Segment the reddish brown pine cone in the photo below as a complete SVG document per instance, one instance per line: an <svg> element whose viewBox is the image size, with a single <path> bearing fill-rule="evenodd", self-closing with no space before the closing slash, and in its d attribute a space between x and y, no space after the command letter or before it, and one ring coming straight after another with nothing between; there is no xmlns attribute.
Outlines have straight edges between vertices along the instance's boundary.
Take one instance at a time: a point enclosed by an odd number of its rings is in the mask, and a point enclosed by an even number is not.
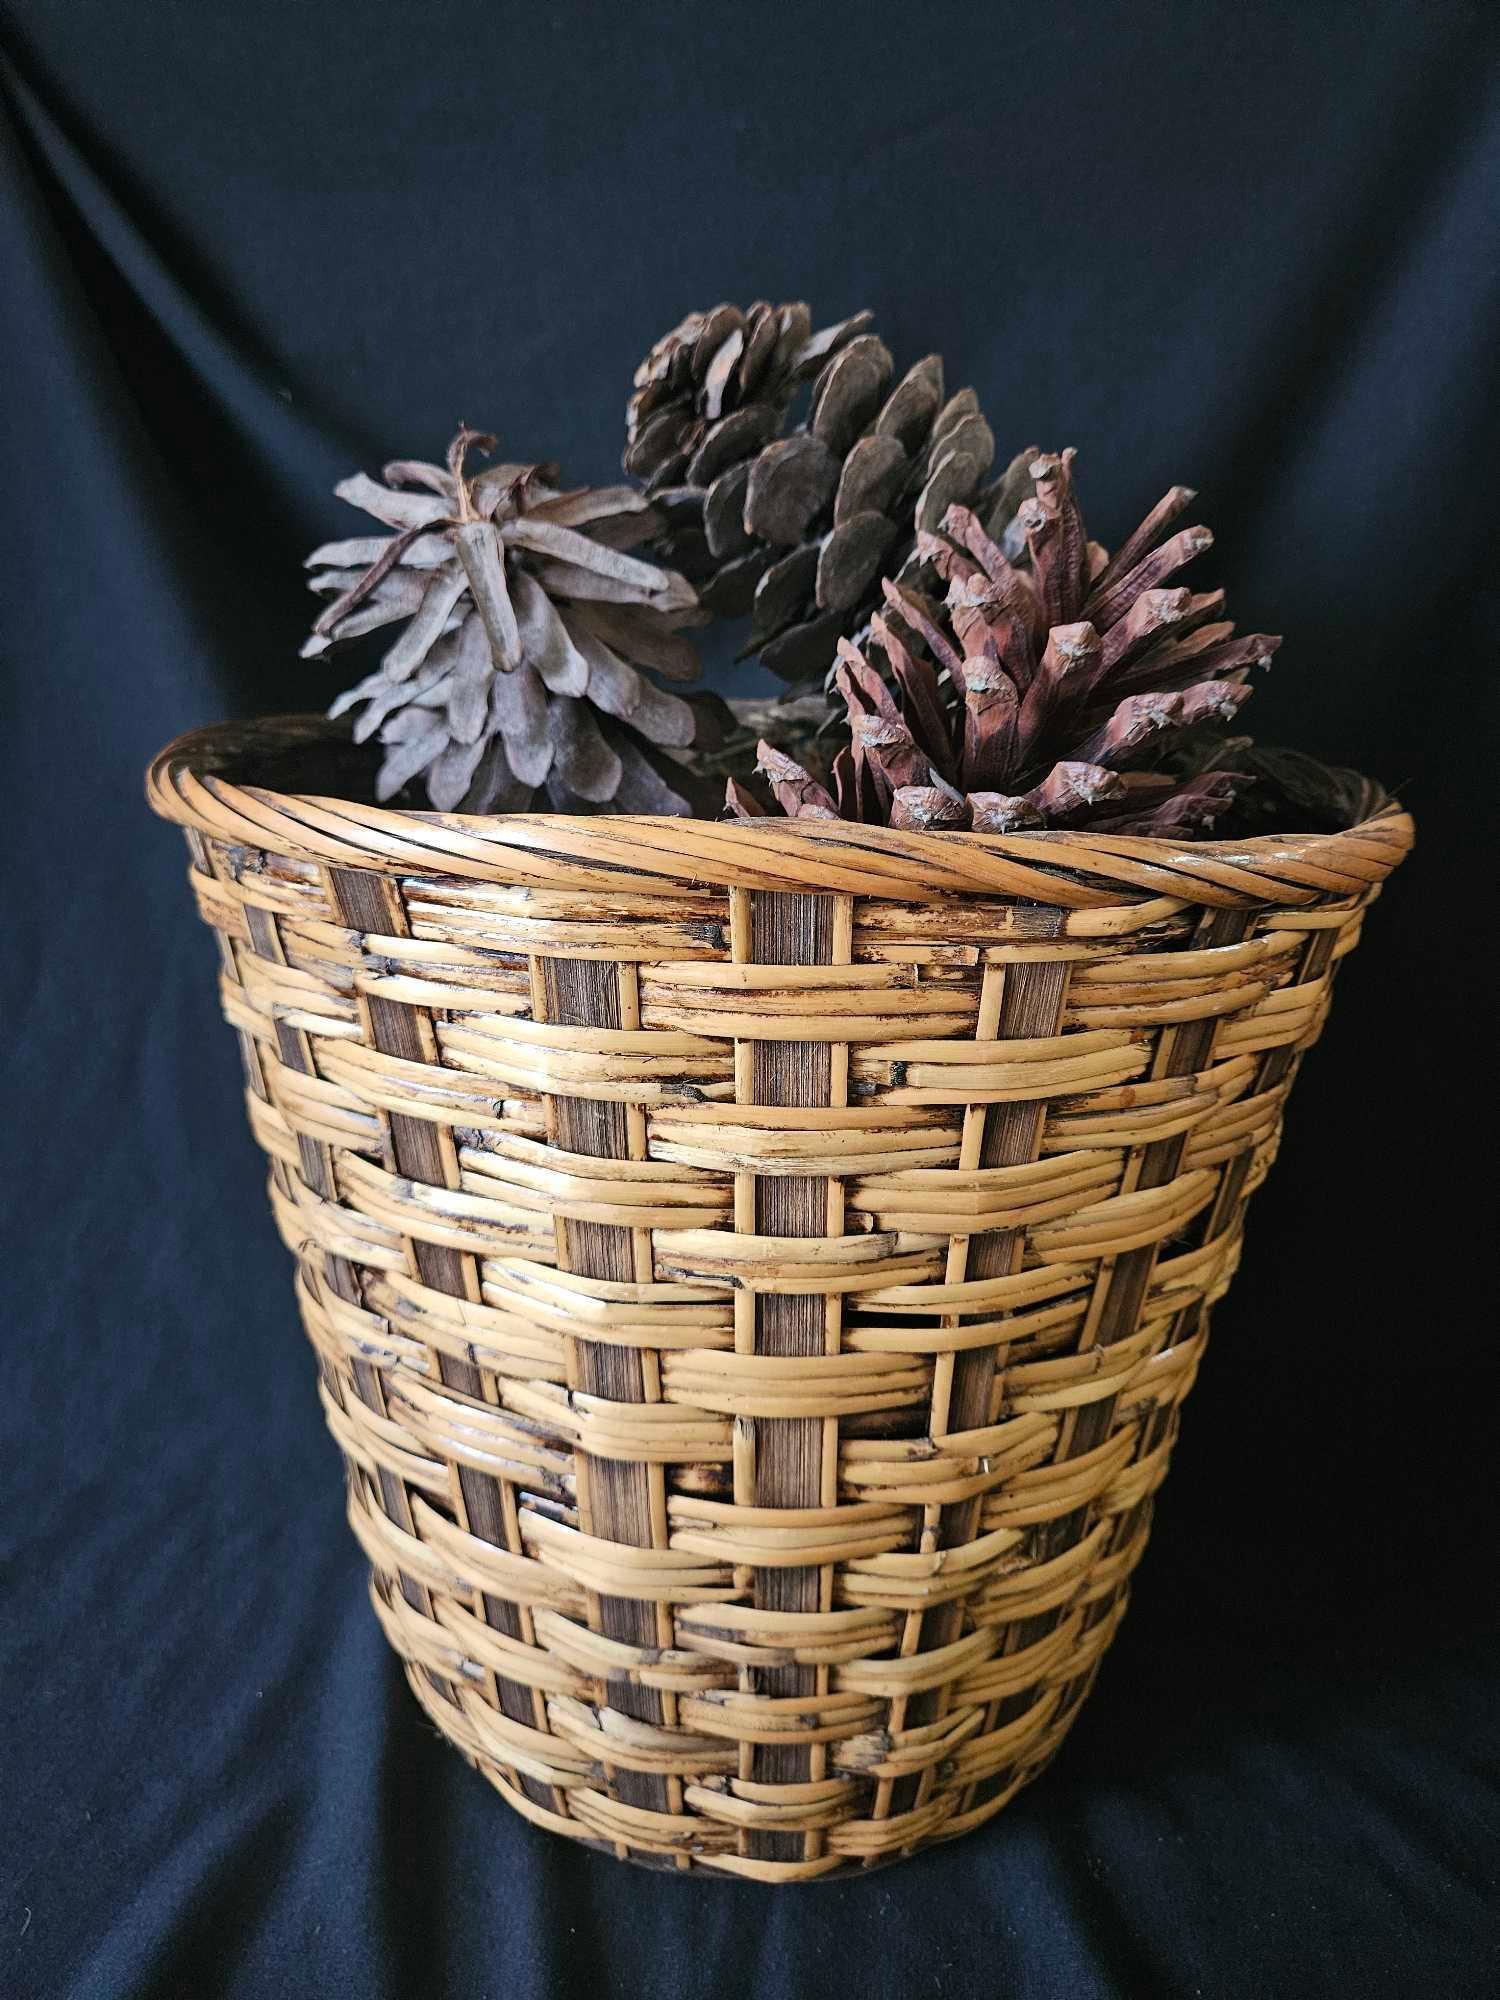
<svg viewBox="0 0 1500 2000"><path fill-rule="evenodd" d="M1242 742L1222 733L1249 695L1249 671L1267 663L1281 641L1261 634L1236 637L1220 591L1196 593L1169 580L1213 541L1201 525L1168 532L1195 496L1186 487L1173 488L1112 557L1087 537L1074 492L1072 452L1028 455L1013 514L995 539L967 506L949 507L937 533L920 532L916 552L948 586L942 603L889 578L864 649L840 639L834 679L845 704L848 732L823 781L789 758L763 749L758 768L783 812L905 827L1006 832L1042 827L1080 827L1125 834L1205 835L1233 800L1241 778L1232 765ZM748 817L768 809L744 787L730 782L729 811Z"/></svg>

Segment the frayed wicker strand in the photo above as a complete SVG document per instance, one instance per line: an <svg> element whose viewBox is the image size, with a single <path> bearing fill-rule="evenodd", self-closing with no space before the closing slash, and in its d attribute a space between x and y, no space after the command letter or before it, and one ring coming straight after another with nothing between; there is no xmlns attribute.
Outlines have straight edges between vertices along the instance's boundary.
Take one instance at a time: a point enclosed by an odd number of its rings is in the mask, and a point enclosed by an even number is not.
<svg viewBox="0 0 1500 2000"><path fill-rule="evenodd" d="M476 820L365 807L306 783L342 756L325 725L297 718L181 738L152 767L151 804L187 829L195 895L220 944L224 1009L242 1044L250 1110L348 1480L350 1521L371 1562L374 1609L428 1715L523 1815L554 1831L650 1864L795 1882L879 1863L976 1827L1041 1770L1061 1742L1117 1625L1217 1299L1234 1273L1246 1203L1274 1157L1286 1093L1327 1012L1332 974L1413 832L1399 807L1347 832L1227 845L1065 835L923 835L840 825L521 816Z"/></svg>

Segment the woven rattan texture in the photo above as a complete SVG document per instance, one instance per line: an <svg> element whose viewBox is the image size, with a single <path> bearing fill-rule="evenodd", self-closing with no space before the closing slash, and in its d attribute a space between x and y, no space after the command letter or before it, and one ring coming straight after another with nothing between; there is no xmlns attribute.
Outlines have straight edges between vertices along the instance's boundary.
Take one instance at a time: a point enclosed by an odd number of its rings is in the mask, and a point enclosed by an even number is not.
<svg viewBox="0 0 1500 2000"><path fill-rule="evenodd" d="M269 1173L379 1618L429 1716L522 1814L553 1831L665 1867L799 1881L885 1861L979 1825L1043 1768L1066 1732L1118 1624L1217 1299L1235 1270L1246 1203L1274 1158L1285 1098L1369 903L1411 838L1398 811L1346 835L1229 850L1138 841L835 841L675 822L457 821L244 789L226 780L217 736L179 744L152 771L152 802L188 828L194 894L220 945L223 1007L243 1050L249 1112Z"/></svg>

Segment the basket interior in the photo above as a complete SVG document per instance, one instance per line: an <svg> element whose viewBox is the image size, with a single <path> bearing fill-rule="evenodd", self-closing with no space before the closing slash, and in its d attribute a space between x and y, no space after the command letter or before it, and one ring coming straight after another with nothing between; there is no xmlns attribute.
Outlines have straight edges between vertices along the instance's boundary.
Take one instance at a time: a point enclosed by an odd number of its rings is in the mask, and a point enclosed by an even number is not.
<svg viewBox="0 0 1500 2000"><path fill-rule="evenodd" d="M236 783L288 794L333 796L364 805L375 805L381 750L378 742L354 743L348 723L311 715L268 718L215 730L207 747L195 746L195 768ZM1213 830L1212 838L1233 840L1268 834L1339 833L1374 815L1389 802L1389 795L1379 783L1352 770L1330 765L1301 752L1252 745L1235 764L1255 780ZM415 779L385 805L406 812L432 809Z"/></svg>

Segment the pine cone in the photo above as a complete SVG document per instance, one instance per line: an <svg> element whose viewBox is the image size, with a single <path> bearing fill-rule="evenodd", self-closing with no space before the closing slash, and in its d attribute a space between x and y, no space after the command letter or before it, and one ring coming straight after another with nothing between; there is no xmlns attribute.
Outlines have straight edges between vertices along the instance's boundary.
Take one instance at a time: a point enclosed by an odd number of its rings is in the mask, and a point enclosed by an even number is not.
<svg viewBox="0 0 1500 2000"><path fill-rule="evenodd" d="M994 439L970 388L945 401L942 359L929 354L891 388L894 361L865 312L813 335L807 306L759 303L744 312L730 304L690 316L655 345L638 370L627 416L626 471L641 478L669 524L661 552L699 585L704 604L718 616L752 615L752 650L781 677L795 681L826 671L838 637L860 631L880 602L878 580L913 570L917 534L936 528L949 505L976 498L994 458ZM787 430L793 399L809 380L812 388L805 421Z"/></svg>
<svg viewBox="0 0 1500 2000"><path fill-rule="evenodd" d="M499 464L470 477L463 468L468 451L492 452L495 440L462 427L449 448L447 466L400 460L384 467L384 485L360 473L340 483L336 494L375 517L393 534L325 544L307 559L312 590L333 596L301 652L308 658L385 626L403 625L376 672L337 698L330 715L360 709L353 734L360 742L377 733L387 752L375 788L383 801L420 776L437 809L485 812L525 809L540 792L559 810L688 813L690 780L670 754L694 742L700 716L693 702L662 689L643 669L683 682L697 674L696 652L679 628L702 620L694 591L682 576L624 552L660 528L659 517L632 487L560 489L557 466Z"/></svg>
<svg viewBox="0 0 1500 2000"><path fill-rule="evenodd" d="M846 706L849 739L832 759L828 785L763 743L758 766L784 812L905 827L1006 832L1046 826L1176 836L1206 833L1230 804L1243 777L1232 767L1241 739L1205 748L1207 726L1227 723L1247 698L1249 669L1267 663L1281 641L1260 634L1236 638L1219 591L1195 594L1166 580L1213 541L1203 526L1166 532L1195 496L1175 487L1112 557L1088 539L1074 497L1070 449L1059 456L1030 454L1013 518L995 541L966 506L949 507L938 534L921 533L917 552L948 584L944 605L888 578L865 651L840 639L834 680ZM765 813L760 800L730 780L728 809L741 817ZM1171 769L1173 746L1192 746L1180 769Z"/></svg>

